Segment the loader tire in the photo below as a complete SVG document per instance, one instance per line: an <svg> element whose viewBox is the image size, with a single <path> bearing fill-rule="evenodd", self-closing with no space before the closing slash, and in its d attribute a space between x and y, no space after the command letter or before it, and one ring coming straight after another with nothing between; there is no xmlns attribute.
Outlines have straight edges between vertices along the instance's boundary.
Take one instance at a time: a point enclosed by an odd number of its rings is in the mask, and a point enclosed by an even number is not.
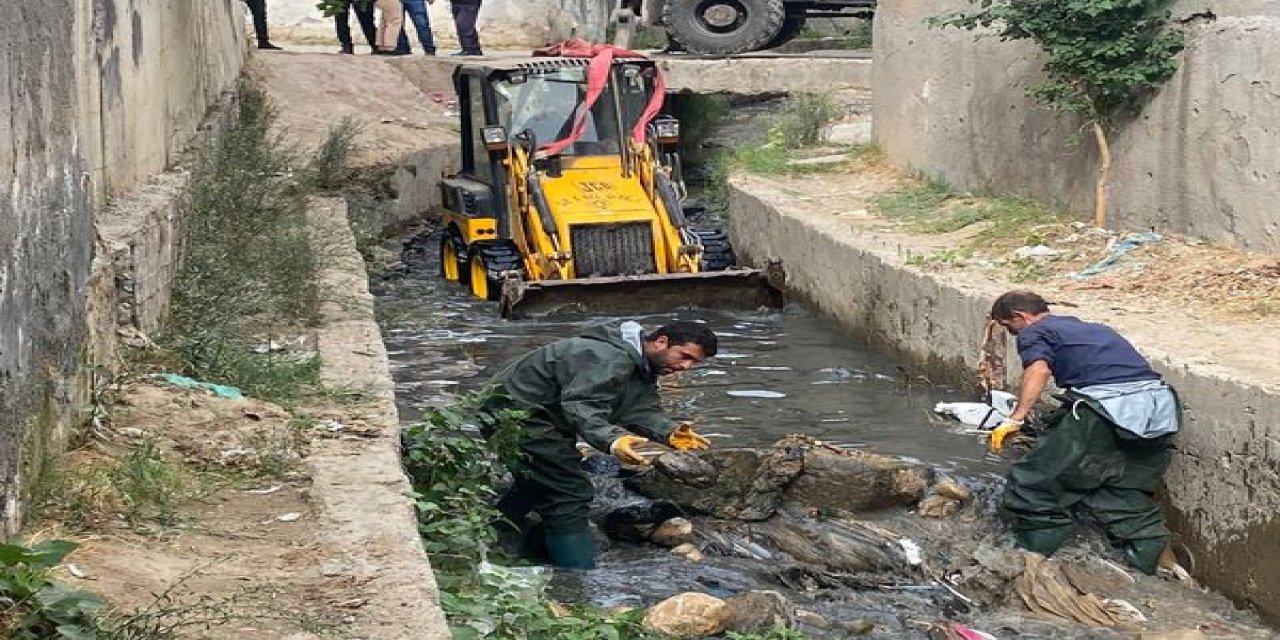
<svg viewBox="0 0 1280 640"><path fill-rule="evenodd" d="M799 16L789 16L785 19L782 27L779 33L772 39L764 45L763 49L773 49L781 46L789 42L797 37L806 25L806 18L803 15Z"/></svg>
<svg viewBox="0 0 1280 640"><path fill-rule="evenodd" d="M468 262L469 280L468 285L473 295L486 300L495 301L501 298L504 272L520 269L522 262L518 251L510 242L500 242L473 243L470 249Z"/></svg>
<svg viewBox="0 0 1280 640"><path fill-rule="evenodd" d="M456 230L451 228L442 233L439 245L440 274L443 279L465 285L468 283L469 275L466 244Z"/></svg>
<svg viewBox="0 0 1280 640"><path fill-rule="evenodd" d="M783 0L667 0L663 7L663 22L669 34L691 53L708 54L732 54L761 49L781 33L786 17Z"/></svg>
<svg viewBox="0 0 1280 640"><path fill-rule="evenodd" d="M736 258L727 234L717 229L696 229L692 232L697 235L704 248L700 266L701 271L722 271L736 265Z"/></svg>

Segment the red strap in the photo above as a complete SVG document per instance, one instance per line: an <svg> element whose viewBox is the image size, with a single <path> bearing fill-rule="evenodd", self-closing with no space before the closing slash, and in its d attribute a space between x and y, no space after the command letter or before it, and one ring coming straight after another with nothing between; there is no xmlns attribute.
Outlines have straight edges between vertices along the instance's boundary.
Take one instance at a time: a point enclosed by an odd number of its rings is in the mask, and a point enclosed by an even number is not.
<svg viewBox="0 0 1280 640"><path fill-rule="evenodd" d="M573 125L569 134L566 138L541 146L539 151L546 155L554 155L577 141L585 131L587 115L607 85L614 58L645 58L642 54L610 45L594 44L578 39L569 40L534 51L534 56L591 57L587 72L587 92L584 100L575 114ZM665 96L665 83L660 72L655 74L654 91L644 111L631 132L631 138L638 143L644 144L647 125L660 111Z"/></svg>

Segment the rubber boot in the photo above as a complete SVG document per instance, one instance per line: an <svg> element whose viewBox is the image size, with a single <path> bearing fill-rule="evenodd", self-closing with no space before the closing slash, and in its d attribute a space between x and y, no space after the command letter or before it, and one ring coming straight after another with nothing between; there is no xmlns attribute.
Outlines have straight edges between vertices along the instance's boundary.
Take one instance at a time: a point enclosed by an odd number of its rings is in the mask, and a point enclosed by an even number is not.
<svg viewBox="0 0 1280 640"><path fill-rule="evenodd" d="M595 559L594 540L590 530L581 530L548 532L546 538L549 553L553 565L564 568L589 569L595 568Z"/></svg>
<svg viewBox="0 0 1280 640"><path fill-rule="evenodd" d="M1127 541L1124 545L1124 554L1130 565L1147 575L1154 575L1159 567L1160 557L1166 545L1166 538L1153 538L1149 539Z"/></svg>
<svg viewBox="0 0 1280 640"><path fill-rule="evenodd" d="M1070 529L1030 529L1015 531L1015 545L1019 548L1038 553L1047 557L1057 551L1069 533Z"/></svg>

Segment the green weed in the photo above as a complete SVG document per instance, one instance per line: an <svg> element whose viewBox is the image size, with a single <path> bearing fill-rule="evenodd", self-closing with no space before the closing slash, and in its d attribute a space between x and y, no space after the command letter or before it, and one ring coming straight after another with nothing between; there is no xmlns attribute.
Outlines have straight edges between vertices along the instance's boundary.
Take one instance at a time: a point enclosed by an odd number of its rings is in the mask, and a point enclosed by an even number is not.
<svg viewBox="0 0 1280 640"><path fill-rule="evenodd" d="M61 562L77 545L68 541L49 540L30 547L16 543L0 544L0 636L17 640L82 640L99 638L101 629L96 619L96 614L106 606L94 595L54 583L49 575L50 570Z"/></svg>
<svg viewBox="0 0 1280 640"><path fill-rule="evenodd" d="M769 133L770 145L788 149L795 149L814 145L821 141L824 129L840 116L840 108L828 94L799 93L793 95L786 99L780 115Z"/></svg>
<svg viewBox="0 0 1280 640"><path fill-rule="evenodd" d="M157 525L163 527L177 527L187 522L183 504L199 496L200 491L194 477L180 466L167 460L152 441L146 440L134 446L117 459L97 460L51 470L39 483L40 491L34 499L33 513L38 517L53 517L71 528L82 530L96 530L121 521L135 528Z"/></svg>
<svg viewBox="0 0 1280 640"><path fill-rule="evenodd" d="M298 156L280 137L269 133L274 116L264 94L250 84L241 86L239 118L215 148L198 159L181 211L183 262L175 284L170 316L159 340L164 359L184 373L197 378L237 386L250 395L277 400L295 397L318 381L319 364L313 355L254 352L265 336L280 338L318 320L317 286L318 258L305 218L308 187L295 168L300 164ZM333 145L335 157L343 134L340 130Z"/></svg>
<svg viewBox="0 0 1280 640"><path fill-rule="evenodd" d="M353 171L349 165L350 159L355 150L355 140L361 130L361 125L352 117L346 117L330 128L326 138L313 157L308 167L308 179L313 187L322 191L334 191L344 188L352 178Z"/></svg>
<svg viewBox="0 0 1280 640"><path fill-rule="evenodd" d="M1006 196L990 198L977 198L955 194L945 183L929 180L914 186L887 193L877 197L873 204L877 211L885 217L905 223L915 231L926 233L950 233L978 225L982 225L967 242L966 249L979 249L993 241L1030 239L1039 226L1065 222L1069 218L1066 214L1025 198Z"/></svg>

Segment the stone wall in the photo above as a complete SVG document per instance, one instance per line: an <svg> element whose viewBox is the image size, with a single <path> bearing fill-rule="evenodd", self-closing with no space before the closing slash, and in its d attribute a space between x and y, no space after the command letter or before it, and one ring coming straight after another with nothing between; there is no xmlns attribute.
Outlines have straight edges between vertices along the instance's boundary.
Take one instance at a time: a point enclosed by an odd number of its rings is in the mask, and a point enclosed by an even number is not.
<svg viewBox="0 0 1280 640"><path fill-rule="evenodd" d="M538 47L576 35L594 41L602 41L615 3L608 0L487 0L482 6L477 27L484 47L494 49L516 49ZM332 20L323 17L316 7L316 0L268 0L268 18L273 38L298 42L336 42ZM457 42L448 0L437 0L428 6L434 36L441 50L456 46ZM350 22L357 45L363 43L353 15ZM411 40L416 51L417 43L415 34Z"/></svg>
<svg viewBox="0 0 1280 640"><path fill-rule="evenodd" d="M23 492L47 456L57 451L87 400L91 384L91 363L104 362L115 341L117 278L102 262L98 225L107 223L101 205L136 188L144 178L168 168L195 136L208 111L237 78L243 56L242 4L237 0L174 2L162 0L52 0L0 3L0 26L5 44L0 57L0 110L9 115L0 121L0 171L11 177L0 186L0 330L0 477L4 484L2 532L11 534L21 522Z"/></svg>
<svg viewBox="0 0 1280 640"><path fill-rule="evenodd" d="M1139 114L1114 133L1110 218L1113 226L1134 229L1155 228L1229 242L1253 250L1280 251L1280 220L1272 211L1280 186L1280 92L1280 67L1272 63L1280 53L1280 2L1272 0L1196 1L1178 2L1174 15L1187 35L1187 49L1180 57L1180 69ZM1024 194L1068 207L1083 216L1091 212L1096 153L1091 142L1073 146L1069 141L1079 125L1033 104L1023 92L1040 78L1041 60L1028 43L1000 43L996 38L953 29L930 29L922 22L926 17L970 8L965 0L881 0L875 20L875 136L891 161L966 190Z"/></svg>

